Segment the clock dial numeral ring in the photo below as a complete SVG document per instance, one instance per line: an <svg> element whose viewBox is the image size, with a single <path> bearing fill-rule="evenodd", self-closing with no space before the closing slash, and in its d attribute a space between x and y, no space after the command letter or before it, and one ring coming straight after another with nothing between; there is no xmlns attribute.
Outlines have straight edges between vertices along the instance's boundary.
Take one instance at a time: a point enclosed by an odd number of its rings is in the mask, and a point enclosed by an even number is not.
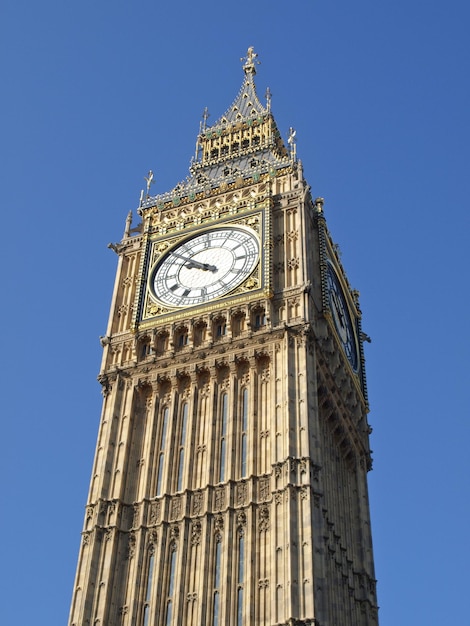
<svg viewBox="0 0 470 626"><path fill-rule="evenodd" d="M220 227L187 239L166 253L152 271L150 279L150 289L154 298L165 305L175 307L193 306L224 296L237 287L253 272L259 260L260 248L256 235L250 230L238 227Z"/></svg>

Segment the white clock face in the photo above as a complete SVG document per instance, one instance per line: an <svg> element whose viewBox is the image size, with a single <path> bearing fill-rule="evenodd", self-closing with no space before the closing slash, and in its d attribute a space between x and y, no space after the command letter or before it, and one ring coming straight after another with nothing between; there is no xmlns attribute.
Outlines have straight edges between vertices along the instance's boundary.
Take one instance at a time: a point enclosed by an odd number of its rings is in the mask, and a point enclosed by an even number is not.
<svg viewBox="0 0 470 626"><path fill-rule="evenodd" d="M253 271L259 259L259 243L257 237L250 231L237 227L225 227L212 230L188 239L169 251L158 263L151 275L150 283L154 296L163 304L175 307L192 306L223 296L241 284Z"/></svg>

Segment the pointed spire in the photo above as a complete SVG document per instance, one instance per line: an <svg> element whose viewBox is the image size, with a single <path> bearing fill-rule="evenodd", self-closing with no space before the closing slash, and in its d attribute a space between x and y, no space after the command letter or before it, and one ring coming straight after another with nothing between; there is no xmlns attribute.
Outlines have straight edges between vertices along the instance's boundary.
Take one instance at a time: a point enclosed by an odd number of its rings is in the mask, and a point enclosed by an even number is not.
<svg viewBox="0 0 470 626"><path fill-rule="evenodd" d="M270 99L268 104L268 108L264 107L258 98L254 81L254 77L256 73L256 65L260 64L257 53L254 52L254 48L252 46L248 48L247 57L243 57L239 60L244 61L243 69L245 74L245 79L239 93L230 107L225 113L211 128L237 123L251 119L255 119L268 113L270 109Z"/></svg>

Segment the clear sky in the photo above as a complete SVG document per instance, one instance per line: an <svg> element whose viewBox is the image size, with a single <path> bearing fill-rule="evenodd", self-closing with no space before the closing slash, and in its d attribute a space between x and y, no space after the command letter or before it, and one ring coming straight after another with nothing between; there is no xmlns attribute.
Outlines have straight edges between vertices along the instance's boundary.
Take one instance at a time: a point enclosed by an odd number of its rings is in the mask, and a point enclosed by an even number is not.
<svg viewBox="0 0 470 626"><path fill-rule="evenodd" d="M136 208L148 169L155 171L154 194L169 190L187 176L203 107L208 106L212 123L229 107L243 80L240 59L253 44L261 62L256 79L260 100L270 86L273 112L285 140L290 126L297 130L297 151L314 196L325 196L325 215L353 287L360 291L364 330L373 340L366 348L374 468L370 475L370 494L381 626L470 625L468 605L470 432L469 421L469 295L470 7L464 0L386 0L190 2L102 0L3 0L0 10L1 116L0 155L2 328L1 425L1 623L63 626L67 621L101 405L100 387L96 380L102 351L97 337L105 332L117 258L106 244L120 240L128 211Z"/></svg>

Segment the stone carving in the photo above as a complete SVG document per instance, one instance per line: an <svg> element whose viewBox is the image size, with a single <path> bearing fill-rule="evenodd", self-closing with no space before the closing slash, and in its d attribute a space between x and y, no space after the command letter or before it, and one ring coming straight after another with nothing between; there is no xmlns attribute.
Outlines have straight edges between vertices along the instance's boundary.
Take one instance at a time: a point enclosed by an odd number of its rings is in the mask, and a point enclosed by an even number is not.
<svg viewBox="0 0 470 626"><path fill-rule="evenodd" d="M259 482L259 497L261 501L264 501L268 499L270 491L269 486L270 488L270 483L269 478L261 478Z"/></svg>
<svg viewBox="0 0 470 626"><path fill-rule="evenodd" d="M203 500L203 496L202 492L198 491L193 494L193 500L192 513L195 515L200 515L202 511Z"/></svg>
<svg viewBox="0 0 470 626"><path fill-rule="evenodd" d="M246 502L247 496L247 484L244 482L237 484L236 499L237 505L242 505Z"/></svg>
<svg viewBox="0 0 470 626"><path fill-rule="evenodd" d="M220 533L223 531L224 525L224 521L222 515L217 515L214 520L214 526L216 533Z"/></svg>
<svg viewBox="0 0 470 626"><path fill-rule="evenodd" d="M225 491L224 487L221 487L216 489L215 494L215 502L214 507L216 511L218 511L222 510L225 504Z"/></svg>
<svg viewBox="0 0 470 626"><path fill-rule="evenodd" d="M148 543L148 548L150 553L153 554L155 550L155 546L157 542L158 536L157 532L154 528L149 532Z"/></svg>
<svg viewBox="0 0 470 626"><path fill-rule="evenodd" d="M246 513L243 511L239 511L237 514L237 526L241 528L242 527L246 526L247 519L246 518Z"/></svg>
<svg viewBox="0 0 470 626"><path fill-rule="evenodd" d="M139 524L139 515L140 509L139 504L135 504L134 507L133 514L133 518L132 527L134 528L138 526Z"/></svg>
<svg viewBox="0 0 470 626"><path fill-rule="evenodd" d="M270 519L269 510L267 506L264 506L260 508L259 515L259 531L261 532L265 532L269 530L270 524Z"/></svg>
<svg viewBox="0 0 470 626"><path fill-rule="evenodd" d="M149 515L149 524L151 525L155 525L159 521L160 515L161 505L160 501L156 501L158 502L152 502L150 506Z"/></svg>
<svg viewBox="0 0 470 626"><path fill-rule="evenodd" d="M116 511L116 503L114 502L110 502L108 503L107 514L107 522L109 525L112 521L112 519Z"/></svg>
<svg viewBox="0 0 470 626"><path fill-rule="evenodd" d="M172 500L171 507L171 511L170 516L173 520L179 517L181 512L181 499L180 497L176 497Z"/></svg>
<svg viewBox="0 0 470 626"><path fill-rule="evenodd" d="M135 556L136 538L135 533L131 533L129 534L128 543L128 558L130 559L134 557Z"/></svg>
<svg viewBox="0 0 470 626"><path fill-rule="evenodd" d="M202 526L200 522L195 520L192 524L191 531L191 545L199 545L201 540Z"/></svg>

